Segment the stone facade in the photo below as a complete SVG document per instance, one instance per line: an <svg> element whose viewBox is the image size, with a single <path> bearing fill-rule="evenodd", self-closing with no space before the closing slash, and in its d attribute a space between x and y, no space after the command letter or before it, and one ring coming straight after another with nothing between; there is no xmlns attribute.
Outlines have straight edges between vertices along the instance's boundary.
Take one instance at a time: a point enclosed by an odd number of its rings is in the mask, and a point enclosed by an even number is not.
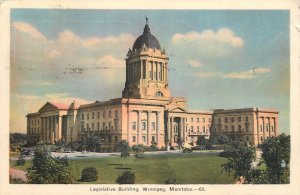
<svg viewBox="0 0 300 195"><path fill-rule="evenodd" d="M172 97L168 84L168 57L165 51L160 49L159 41L151 34L148 24L145 24L144 33L136 40L132 49L129 49L126 59L126 78L125 85L121 98L111 100L102 102L97 102L78 106L75 101L68 106L47 102L37 113L31 113L27 115L27 126L28 142L35 142L42 141L48 143L53 143L57 140L63 139L68 142L84 141L88 136L95 135L99 135L107 145L111 145L115 144L121 140L127 140L129 145L142 144L149 147L154 140L159 147L169 145L176 146L177 139L181 139L186 143L195 143L200 135L208 139L211 136L227 135L237 139L247 141L251 144L256 145L268 137L278 135L278 111L269 109L251 108L227 110L201 111L196 111L188 110L186 99L181 97Z"/></svg>
<svg viewBox="0 0 300 195"><path fill-rule="evenodd" d="M276 136L279 134L278 125L278 111L273 109L255 108L245 108L243 109L219 110L214 110L211 135L217 137L223 135L227 135L233 139L247 142L251 145L256 145L261 143L269 137Z"/></svg>

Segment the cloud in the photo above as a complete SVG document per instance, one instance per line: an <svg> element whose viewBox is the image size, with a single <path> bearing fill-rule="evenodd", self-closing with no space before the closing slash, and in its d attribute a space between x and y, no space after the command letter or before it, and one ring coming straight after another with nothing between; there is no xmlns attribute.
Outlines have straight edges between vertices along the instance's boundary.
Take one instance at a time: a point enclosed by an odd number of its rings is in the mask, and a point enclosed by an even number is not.
<svg viewBox="0 0 300 195"><path fill-rule="evenodd" d="M242 72L235 72L223 75L223 78L236 79L251 79L255 77L257 75L258 75L271 72L271 69L267 68L254 68L254 69Z"/></svg>
<svg viewBox="0 0 300 195"><path fill-rule="evenodd" d="M48 53L48 57L51 58L56 58L58 56L62 55L62 53L58 51L52 49L52 51L51 49Z"/></svg>
<svg viewBox="0 0 300 195"><path fill-rule="evenodd" d="M29 81L23 81L24 86L25 85L36 86L50 86L54 84L54 83L47 81L41 81L37 82Z"/></svg>
<svg viewBox="0 0 300 195"><path fill-rule="evenodd" d="M200 61L193 60L189 60L187 63L193 67L195 68L200 67L204 66L203 65Z"/></svg>
<svg viewBox="0 0 300 195"><path fill-rule="evenodd" d="M12 27L21 32L26 33L32 37L32 38L44 41L47 41L46 37L33 26L31 24L23 22L14 22L12 25Z"/></svg>
<svg viewBox="0 0 300 195"><path fill-rule="evenodd" d="M209 42L214 42L218 44L226 44L232 47L237 48L243 47L244 43L243 39L234 35L234 32L230 29L226 28L222 28L215 32L209 29L210 30L205 30L201 32L192 31L185 34L177 34L173 35L172 39L172 43L175 44L186 44L192 42L196 43L201 45L202 43Z"/></svg>
<svg viewBox="0 0 300 195"><path fill-rule="evenodd" d="M255 68L253 69L241 72L233 72L229 73L219 72L202 72L194 73L193 75L197 77L219 77L225 79L251 79L255 77L255 76L259 76L263 74L265 74L271 72L271 69L267 68Z"/></svg>
<svg viewBox="0 0 300 195"><path fill-rule="evenodd" d="M179 58L192 59L200 59L204 63L211 61L211 60L222 59L236 56L244 45L244 40L240 37L234 34L232 30L228 28L221 28L220 30L214 31L210 29L205 30L201 32L193 31L183 34L177 33L172 36L171 45L170 49L172 50L172 53L176 54Z"/></svg>

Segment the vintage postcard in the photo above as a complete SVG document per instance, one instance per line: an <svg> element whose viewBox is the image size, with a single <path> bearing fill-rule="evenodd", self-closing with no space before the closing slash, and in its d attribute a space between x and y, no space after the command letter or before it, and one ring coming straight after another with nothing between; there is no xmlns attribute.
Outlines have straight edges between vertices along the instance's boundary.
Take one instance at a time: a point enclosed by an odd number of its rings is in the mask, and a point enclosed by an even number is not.
<svg viewBox="0 0 300 195"><path fill-rule="evenodd" d="M298 177L299 151L297 118L300 110L299 101L299 13L296 1L255 1L245 5L242 1L173 1L171 5L161 1L47 1L43 2L23 1L4 1L1 5L1 40L3 51L1 61L1 102L4 120L1 139L5 163L0 162L3 175L0 194L47 194L53 193L96 194L178 193L201 194L300 194Z"/></svg>

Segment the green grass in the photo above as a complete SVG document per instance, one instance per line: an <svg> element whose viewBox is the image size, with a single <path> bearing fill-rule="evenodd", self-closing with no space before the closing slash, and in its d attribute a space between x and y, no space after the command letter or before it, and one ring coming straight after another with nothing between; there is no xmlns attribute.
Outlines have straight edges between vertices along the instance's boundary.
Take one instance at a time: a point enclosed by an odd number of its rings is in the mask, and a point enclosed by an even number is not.
<svg viewBox="0 0 300 195"><path fill-rule="evenodd" d="M136 183L141 184L164 184L164 181L168 178L175 178L178 184L230 184L234 183L234 179L226 173L221 171L220 165L226 162L226 158L219 157L214 154L193 153L189 154L180 154L147 155L145 159L140 160L136 160L132 157L125 159L121 159L119 156L102 158L91 158L75 159L71 160L71 165L73 169L73 173L76 179L79 180L81 175L81 170L86 167L93 166L97 168L98 172L98 180L90 183L109 184L114 184L116 179L122 172L128 170L136 173ZM27 161L25 166L14 166L11 161L11 166L17 169L25 170L30 167L31 161ZM79 181L78 181L80 183L84 183Z"/></svg>

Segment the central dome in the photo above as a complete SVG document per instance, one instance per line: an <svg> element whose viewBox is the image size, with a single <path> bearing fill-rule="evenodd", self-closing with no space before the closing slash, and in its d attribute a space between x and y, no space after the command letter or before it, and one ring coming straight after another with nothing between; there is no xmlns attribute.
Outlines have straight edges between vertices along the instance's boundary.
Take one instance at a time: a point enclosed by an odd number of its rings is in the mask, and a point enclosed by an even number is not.
<svg viewBox="0 0 300 195"><path fill-rule="evenodd" d="M147 23L144 28L144 31L142 35L137 38L134 44L132 49L133 51L138 50L139 50L143 47L144 43L147 47L148 48L161 50L160 44L159 43L156 37L154 36L150 33L150 29Z"/></svg>

